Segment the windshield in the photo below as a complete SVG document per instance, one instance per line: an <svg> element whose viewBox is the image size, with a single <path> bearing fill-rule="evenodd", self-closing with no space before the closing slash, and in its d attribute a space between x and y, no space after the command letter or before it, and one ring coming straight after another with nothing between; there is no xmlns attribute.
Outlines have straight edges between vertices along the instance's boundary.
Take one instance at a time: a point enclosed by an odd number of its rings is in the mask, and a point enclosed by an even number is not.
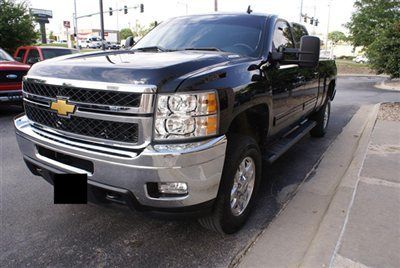
<svg viewBox="0 0 400 268"><path fill-rule="evenodd" d="M0 61L14 61L14 60L9 54L4 51L5 50L0 49Z"/></svg>
<svg viewBox="0 0 400 268"><path fill-rule="evenodd" d="M204 15L200 16L182 17L175 18L163 23L158 26L145 36L135 45L133 49L138 49L148 47L159 47L166 50L179 50L201 48L215 48L224 51L247 56L255 57L259 55L260 51L261 39L265 18L261 16L225 15Z"/></svg>
<svg viewBox="0 0 400 268"><path fill-rule="evenodd" d="M44 59L48 59L52 58L69 54L77 53L77 51L70 49L56 49L46 48L42 48L42 52Z"/></svg>

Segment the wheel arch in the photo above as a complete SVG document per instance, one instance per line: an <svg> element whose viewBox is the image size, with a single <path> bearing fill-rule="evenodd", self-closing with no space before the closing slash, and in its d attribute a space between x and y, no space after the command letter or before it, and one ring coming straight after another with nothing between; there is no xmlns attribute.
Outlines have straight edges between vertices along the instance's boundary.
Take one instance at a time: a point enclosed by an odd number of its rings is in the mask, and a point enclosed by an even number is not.
<svg viewBox="0 0 400 268"><path fill-rule="evenodd" d="M227 130L227 136L234 133L238 134L247 135L253 137L258 143L261 146L265 143L265 138L268 134L270 118L270 108L266 103L262 103L248 108L235 115L232 119Z"/></svg>

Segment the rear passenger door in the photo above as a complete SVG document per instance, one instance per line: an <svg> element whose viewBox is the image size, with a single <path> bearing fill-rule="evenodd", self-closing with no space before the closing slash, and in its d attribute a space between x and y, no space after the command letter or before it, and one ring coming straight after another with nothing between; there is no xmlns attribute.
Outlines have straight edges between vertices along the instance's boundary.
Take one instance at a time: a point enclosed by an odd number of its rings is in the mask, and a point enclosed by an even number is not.
<svg viewBox="0 0 400 268"><path fill-rule="evenodd" d="M297 121L301 115L302 110L301 89L303 88L304 84L299 74L299 66L296 64L286 64L282 63L268 70L267 74L267 78L272 87L273 101L274 125L277 131L283 130L284 129ZM278 20L274 28L273 45L273 51L280 51L286 48L295 48L295 46L289 23L283 20ZM293 59L294 55L285 55L286 60Z"/></svg>

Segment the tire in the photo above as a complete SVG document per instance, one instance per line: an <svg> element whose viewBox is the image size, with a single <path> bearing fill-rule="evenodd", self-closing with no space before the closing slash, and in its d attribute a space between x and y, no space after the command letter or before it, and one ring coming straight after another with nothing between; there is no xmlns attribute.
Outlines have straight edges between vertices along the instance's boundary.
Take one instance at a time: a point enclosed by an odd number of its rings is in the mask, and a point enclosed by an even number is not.
<svg viewBox="0 0 400 268"><path fill-rule="evenodd" d="M317 124L310 132L311 137L322 137L326 134L329 123L330 116L331 104L329 97L328 98L328 99L323 107L315 114L310 118L314 120L318 123Z"/></svg>
<svg viewBox="0 0 400 268"><path fill-rule="evenodd" d="M231 234L240 230L247 220L254 205L255 197L260 183L261 177L262 163L260 150L258 145L254 139L247 136L234 134L228 137L228 145L219 191L212 214L199 219L199 223L204 227L210 230L224 234ZM245 181L247 186L241 187L235 182L235 175L239 174L239 167L241 163L244 168L249 168L249 171L243 176L236 176L236 178L241 178L242 180L247 177ZM230 195L233 193L238 193L236 200ZM251 176L251 166L254 166L254 176ZM246 204L242 210L237 204ZM238 194L242 192L238 189L242 189L243 195ZM241 198L247 200L242 203ZM237 190L233 191L234 185ZM233 208L230 206L233 201Z"/></svg>

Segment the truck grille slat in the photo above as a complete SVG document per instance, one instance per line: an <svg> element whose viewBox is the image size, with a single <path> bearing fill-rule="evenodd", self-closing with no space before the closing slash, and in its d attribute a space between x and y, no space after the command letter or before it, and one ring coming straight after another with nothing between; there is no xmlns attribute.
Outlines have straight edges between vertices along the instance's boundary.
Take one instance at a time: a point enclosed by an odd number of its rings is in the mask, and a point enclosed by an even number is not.
<svg viewBox="0 0 400 268"><path fill-rule="evenodd" d="M60 130L91 137L116 141L132 143L137 143L138 139L138 124L134 123L118 122L80 117L72 116L69 118L60 117L55 112L41 108L26 102L24 104L27 117L32 121L45 126Z"/></svg>
<svg viewBox="0 0 400 268"><path fill-rule="evenodd" d="M23 90L28 93L48 97L55 98L59 96L68 97L70 101L74 102L78 102L95 104L130 107L139 107L141 98L141 94L129 92L121 92L106 90L100 90L83 88L64 86L45 84L37 83L28 81L24 81L23 86Z"/></svg>

